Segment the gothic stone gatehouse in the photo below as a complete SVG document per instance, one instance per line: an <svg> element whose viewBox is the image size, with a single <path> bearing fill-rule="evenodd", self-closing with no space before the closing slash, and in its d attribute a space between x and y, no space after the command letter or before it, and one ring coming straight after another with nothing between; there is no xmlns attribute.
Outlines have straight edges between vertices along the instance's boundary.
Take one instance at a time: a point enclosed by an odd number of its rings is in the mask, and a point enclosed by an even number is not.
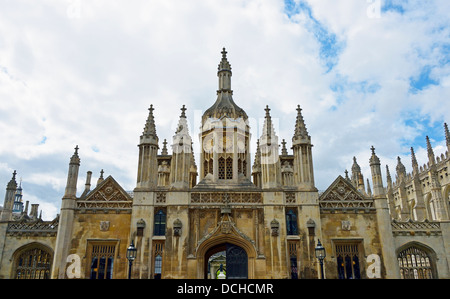
<svg viewBox="0 0 450 299"><path fill-rule="evenodd" d="M59 215L54 221L42 221L37 215L36 206L29 215L27 209L14 210L18 201L15 174L8 184L0 220L0 278L124 278L128 277L145 279L162 278L216 278L216 270L221 268L228 278L319 278L321 268L315 255L315 248L320 240L327 252L323 267L326 278L449 278L450 242L449 201L450 185L448 152L436 157L427 138L429 162L419 167L412 148L412 173L408 175L399 158L395 183L386 168L387 186L383 186L380 160L372 147L372 155L369 162L372 176L372 187L365 181L355 157L350 175L338 176L325 192L319 193L315 186L311 138L305 126L300 107L293 127L292 148L289 152L284 141L280 142L273 126L269 107L265 108L265 120L252 165L250 154L251 137L247 113L234 103L231 85L231 67L224 48L217 72L219 84L215 103L203 113L199 137L201 146L199 168L195 161L184 105L181 110L178 127L172 139L172 155L168 152L166 139L160 151L152 105L139 144L137 183L133 192L126 192L111 175L104 179L102 174L91 191L91 171L87 173L86 188L78 197L76 189L80 162L77 146L70 160L66 188ZM137 255L130 274L126 257L127 248L132 241L137 249ZM447 147L450 151L450 135L445 124Z"/></svg>

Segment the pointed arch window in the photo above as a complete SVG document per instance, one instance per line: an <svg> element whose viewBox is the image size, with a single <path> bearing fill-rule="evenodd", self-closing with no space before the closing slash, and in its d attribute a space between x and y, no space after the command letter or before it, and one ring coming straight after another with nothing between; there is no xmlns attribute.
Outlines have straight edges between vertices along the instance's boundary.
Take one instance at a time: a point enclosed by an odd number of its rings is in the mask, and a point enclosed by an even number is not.
<svg viewBox="0 0 450 299"><path fill-rule="evenodd" d="M432 261L429 255L423 250L415 246L412 246L398 253L398 260L400 271L400 275L402 279L434 279Z"/></svg>
<svg viewBox="0 0 450 299"><path fill-rule="evenodd" d="M157 236L163 236L165 235L166 225L166 214L163 209L159 209L156 213L155 215L154 222L154 235Z"/></svg>
<svg viewBox="0 0 450 299"><path fill-rule="evenodd" d="M233 177L233 159L230 157L229 156L226 160L226 179L232 179Z"/></svg>
<svg viewBox="0 0 450 299"><path fill-rule="evenodd" d="M297 215L294 210L295 209L288 209L286 212L286 225L287 235L298 235Z"/></svg>
<svg viewBox="0 0 450 299"><path fill-rule="evenodd" d="M51 271L51 263L53 258L50 253L40 248L30 248L19 255L16 261L16 265L15 276L16 279L49 279Z"/></svg>

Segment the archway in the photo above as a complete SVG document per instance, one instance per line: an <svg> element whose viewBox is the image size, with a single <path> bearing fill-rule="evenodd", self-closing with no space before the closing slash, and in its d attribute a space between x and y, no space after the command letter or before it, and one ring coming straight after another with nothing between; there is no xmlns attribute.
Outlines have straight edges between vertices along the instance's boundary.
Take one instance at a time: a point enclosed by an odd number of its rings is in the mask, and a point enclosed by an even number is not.
<svg viewBox="0 0 450 299"><path fill-rule="evenodd" d="M429 247L423 244L414 241L406 244L397 249L397 257L399 265L400 275L401 279L434 279L438 278L437 273L435 261L436 261L436 255L434 251Z"/></svg>
<svg viewBox="0 0 450 299"><path fill-rule="evenodd" d="M213 246L206 251L204 258L204 277L207 278L209 272L209 277L214 278L216 269L211 267L211 262L212 262L210 258L217 254L225 257L225 261L221 262L221 268L225 271L227 279L248 279L248 256L246 251L241 247L237 245L230 243L222 243L217 245Z"/></svg>
<svg viewBox="0 0 450 299"><path fill-rule="evenodd" d="M226 244L234 245L238 247L244 251L247 257L247 278L252 279L254 278L254 274L255 262L257 252L254 244L249 241L241 236L237 236L232 233L228 234L222 234L220 233L217 235L209 238L205 240L198 246L196 251L197 269L197 279L202 279L207 278L207 270L208 260L213 254L221 251L226 250Z"/></svg>
<svg viewBox="0 0 450 299"><path fill-rule="evenodd" d="M18 279L49 279L51 274L51 267L53 259L53 253L52 249L42 244L35 242L25 245L18 249L16 251L13 255L13 262L12 273L11 277Z"/></svg>

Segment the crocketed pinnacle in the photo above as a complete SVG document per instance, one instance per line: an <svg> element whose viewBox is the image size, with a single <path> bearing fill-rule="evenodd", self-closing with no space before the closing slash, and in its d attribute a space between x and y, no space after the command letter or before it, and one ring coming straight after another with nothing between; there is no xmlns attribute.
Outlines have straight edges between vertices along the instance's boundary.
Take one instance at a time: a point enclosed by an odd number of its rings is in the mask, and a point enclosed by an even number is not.
<svg viewBox="0 0 450 299"><path fill-rule="evenodd" d="M353 164L351 170L352 170L352 174L355 174L361 172L361 169L358 163L357 164L357 160L355 156L353 158Z"/></svg>
<svg viewBox="0 0 450 299"><path fill-rule="evenodd" d="M267 104L265 110L265 112L266 112L263 126L262 135L260 139L262 144L265 145L269 145L269 146L273 143L271 142L278 143L278 140L276 135L274 129L272 121L270 114L270 109Z"/></svg>
<svg viewBox="0 0 450 299"><path fill-rule="evenodd" d="M261 164L261 154L259 142L259 138L257 141L255 157L253 167L253 171L257 171L260 170Z"/></svg>
<svg viewBox="0 0 450 299"><path fill-rule="evenodd" d="M301 112L302 110L298 104L296 111L297 109L297 115L294 134L293 139L294 145L296 141L305 140L310 141L310 137L307 131L303 117Z"/></svg>
<svg viewBox="0 0 450 299"><path fill-rule="evenodd" d="M158 137L156 133L156 129L153 111L154 110L153 105L150 105L148 117L146 121L143 133L140 137L140 145L149 145L158 147Z"/></svg>
<svg viewBox="0 0 450 299"><path fill-rule="evenodd" d="M418 162L417 161L413 147L411 147L411 158L412 162L413 174L417 174L419 170Z"/></svg>
<svg viewBox="0 0 450 299"><path fill-rule="evenodd" d="M430 140L428 136L426 136L427 150L427 152L429 160L430 165L436 164L435 163L435 158L433 150L431 145Z"/></svg>
<svg viewBox="0 0 450 299"><path fill-rule="evenodd" d="M156 128L154 119L153 110L154 110L153 105L150 105L148 118L147 119L143 132L143 136L147 137L152 136L157 137L156 132Z"/></svg>
<svg viewBox="0 0 450 299"><path fill-rule="evenodd" d="M406 178L406 169L402 162L401 163L401 159L398 155L397 160L398 161L397 163L396 170L398 178L402 178L400 177Z"/></svg>

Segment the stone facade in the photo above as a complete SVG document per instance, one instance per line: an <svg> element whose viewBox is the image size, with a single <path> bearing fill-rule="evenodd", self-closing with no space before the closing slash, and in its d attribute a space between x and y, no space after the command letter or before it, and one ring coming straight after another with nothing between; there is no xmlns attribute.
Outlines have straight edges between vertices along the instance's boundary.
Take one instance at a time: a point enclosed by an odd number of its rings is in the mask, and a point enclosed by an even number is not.
<svg viewBox="0 0 450 299"><path fill-rule="evenodd" d="M373 147L369 162L372 176L372 188L369 181L365 184L359 165L354 157L351 176L338 176L325 192L319 193L315 186L311 139L303 119L301 107L297 106L297 118L293 127L292 152L288 151L284 139L280 142L273 126L269 107L267 106L262 134L258 139L256 152L251 165L250 148L251 137L247 113L234 102L231 86L231 67L224 48L218 70L219 85L216 102L203 113L200 136L201 150L197 168L184 105L181 109L178 126L170 144L172 151L170 155L165 139L160 150L152 105L139 142L138 170L134 192L126 192L111 175L104 180L102 171L95 188L91 189L91 172L88 172L85 190L78 196L76 190L80 160L77 146L70 160L66 188L59 216L54 220L46 223L34 214L12 212L17 185L14 174L6 189L5 201L0 218L0 278L124 278L128 277L145 279L164 278L202 278L215 277L214 272L222 266L228 278L319 278L322 270L315 251L319 239L327 254L323 264L325 278L449 278L450 244L449 197L450 188L448 152L436 158L427 138L429 162L419 168L412 149L413 174L407 174L400 160L397 169L397 178L394 183L387 168L387 186L383 187L380 162ZM127 249L131 242L138 251L129 274ZM447 147L450 150L450 135L445 124Z"/></svg>

